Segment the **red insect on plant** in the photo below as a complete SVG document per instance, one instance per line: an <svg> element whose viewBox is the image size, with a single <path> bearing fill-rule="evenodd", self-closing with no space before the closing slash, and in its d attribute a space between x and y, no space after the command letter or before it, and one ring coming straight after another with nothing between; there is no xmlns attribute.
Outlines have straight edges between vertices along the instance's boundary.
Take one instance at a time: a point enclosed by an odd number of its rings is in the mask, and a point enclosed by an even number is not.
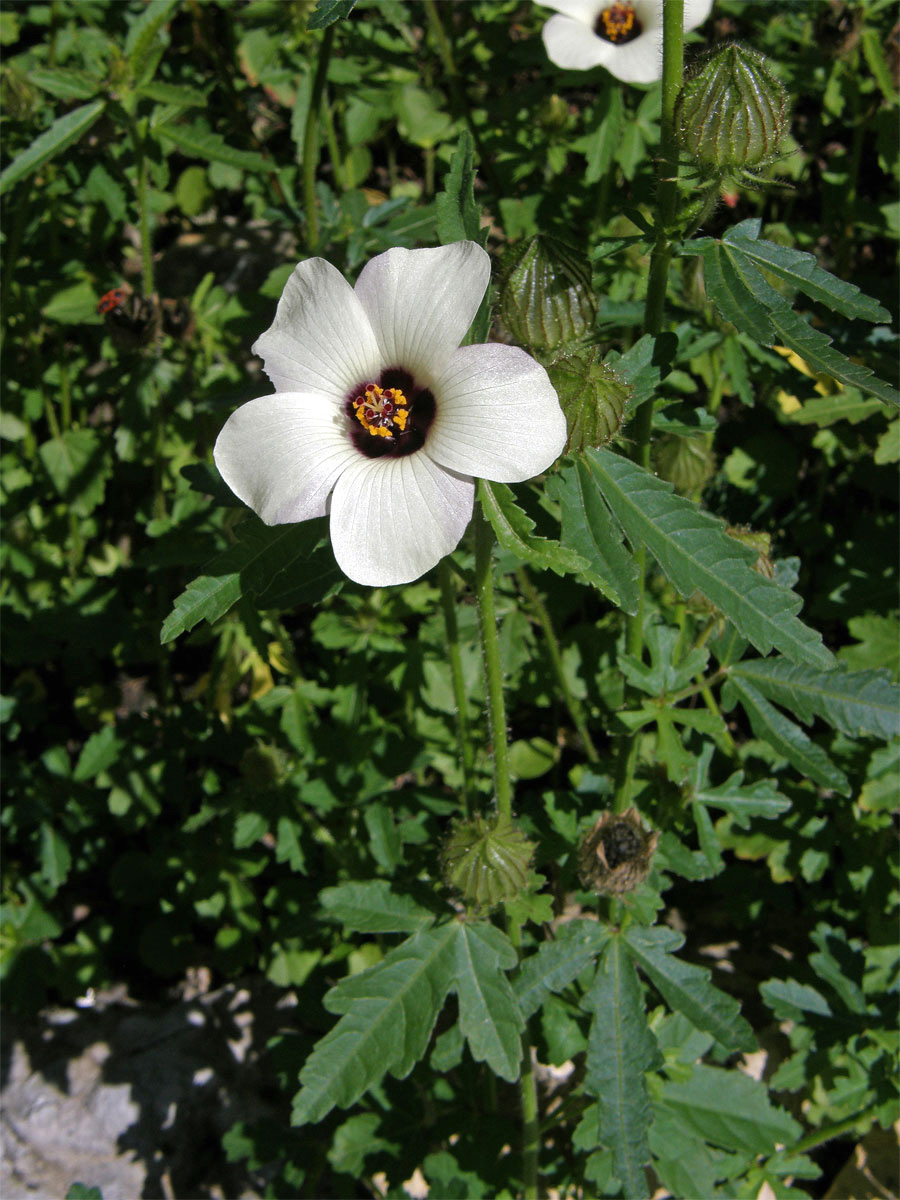
<svg viewBox="0 0 900 1200"><path fill-rule="evenodd" d="M102 296L97 305L97 311L104 315L108 314L121 307L124 306L128 293L124 287L119 286L112 289Z"/></svg>

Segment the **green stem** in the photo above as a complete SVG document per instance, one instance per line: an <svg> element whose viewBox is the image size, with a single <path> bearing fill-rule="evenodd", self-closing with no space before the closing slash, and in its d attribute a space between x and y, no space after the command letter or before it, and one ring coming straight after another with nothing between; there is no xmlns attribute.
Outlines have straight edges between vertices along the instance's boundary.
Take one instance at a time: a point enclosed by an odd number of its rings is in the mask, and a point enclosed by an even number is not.
<svg viewBox="0 0 900 1200"><path fill-rule="evenodd" d="M522 1036L522 1065L519 1080L519 1091L522 1125L523 1200L539 1200L539 1165L540 1131L539 1109L530 1026L527 1021ZM507 913L507 933L521 960L522 939L521 926Z"/></svg>
<svg viewBox="0 0 900 1200"><path fill-rule="evenodd" d="M876 1119L879 1105L873 1105L850 1117L812 1133L792 1146L781 1151L782 1156L789 1157L804 1153L821 1145L854 1129L863 1122L870 1122Z"/></svg>
<svg viewBox="0 0 900 1200"><path fill-rule="evenodd" d="M540 594L523 567L517 571L516 576L520 589L523 593L544 633L546 645L561 693L573 723L583 743L587 759L593 763L600 762L600 757L589 731L583 707L568 685L565 673L559 641L556 635L549 612Z"/></svg>
<svg viewBox="0 0 900 1200"><path fill-rule="evenodd" d="M438 565L438 573L452 683L457 713L462 785L460 797L465 815L469 814L473 766L473 748L468 726L467 707L468 703L464 680L456 614L456 595L450 569L445 558Z"/></svg>
<svg viewBox="0 0 900 1200"><path fill-rule="evenodd" d="M315 186L319 157L319 120L328 66L334 36L335 24L326 29L318 57L304 135L303 158L303 178L308 250L313 251L317 249L319 240L319 224Z"/></svg>
<svg viewBox="0 0 900 1200"><path fill-rule="evenodd" d="M134 119L130 117L128 123L136 167L136 196L139 214L139 226L142 260L142 281L144 296L149 297L155 292L154 284L148 196L148 181L146 156L144 152L144 143Z"/></svg>
<svg viewBox="0 0 900 1200"><path fill-rule="evenodd" d="M343 168L332 111L326 92L324 96L322 110L324 118L326 137L333 174L337 188L343 192L345 187L345 181Z"/></svg>
<svg viewBox="0 0 900 1200"><path fill-rule="evenodd" d="M492 576L493 529L477 503L474 518L475 546L475 569L474 588L477 605L483 659L489 728L493 752L495 798L500 815L510 819L512 812L512 789L509 771L506 719Z"/></svg>
<svg viewBox="0 0 900 1200"><path fill-rule="evenodd" d="M672 244L670 234L677 205L677 149L674 136L675 103L682 83L684 50L684 0L667 0L663 7L663 57L661 134L655 221L656 238L651 255L644 318L644 330L655 337L662 333ZM635 554L639 575L639 601L637 614L626 618L626 651L641 660L643 652L644 603L646 576L646 549L642 545ZM636 732L620 743L614 811L620 812L626 809L637 761L636 748L639 736ZM632 460L647 470L650 465L653 401L649 400L639 407L630 427Z"/></svg>

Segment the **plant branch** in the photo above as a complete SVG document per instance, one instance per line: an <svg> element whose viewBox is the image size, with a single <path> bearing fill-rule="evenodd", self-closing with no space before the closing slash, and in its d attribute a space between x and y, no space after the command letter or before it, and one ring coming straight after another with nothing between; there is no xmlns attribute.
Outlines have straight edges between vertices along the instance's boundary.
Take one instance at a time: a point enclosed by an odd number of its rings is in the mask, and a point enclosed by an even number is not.
<svg viewBox="0 0 900 1200"><path fill-rule="evenodd" d="M489 731L493 752L495 796L499 814L511 818L512 789L509 771L506 719L492 576L493 529L481 509L480 504L476 504L474 521L475 529L475 570L474 589L478 607L479 625L483 658Z"/></svg>
<svg viewBox="0 0 900 1200"><path fill-rule="evenodd" d="M448 655L457 714L457 722L462 778L461 797L464 813L469 814L473 767L473 748L468 724L467 707L468 702L462 668L462 663L456 614L456 594L446 557L439 562L438 573L446 635Z"/></svg>

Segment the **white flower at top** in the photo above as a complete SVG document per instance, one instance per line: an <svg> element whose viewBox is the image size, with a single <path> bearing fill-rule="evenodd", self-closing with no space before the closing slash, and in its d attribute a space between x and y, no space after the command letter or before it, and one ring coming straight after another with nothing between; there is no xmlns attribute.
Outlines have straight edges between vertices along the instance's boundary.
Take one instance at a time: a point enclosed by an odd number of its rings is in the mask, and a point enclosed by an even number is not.
<svg viewBox="0 0 900 1200"><path fill-rule="evenodd" d="M563 450L567 425L546 371L521 349L491 343L460 347L490 280L490 259L474 241L432 249L391 249L368 262L352 288L335 267L319 257L300 262L287 282L272 325L254 344L276 393L246 403L230 416L213 450L217 468L232 491L270 525L298 522L329 513L332 545L339 567L355 582L379 586L405 583L420 577L457 546L474 510L474 476L501 482L523 481L549 467Z"/></svg>
<svg viewBox="0 0 900 1200"><path fill-rule="evenodd" d="M557 10L543 28L542 35L545 47L552 62L565 69L586 70L601 66L626 83L652 83L662 77L663 0L538 0L542 5ZM684 29L689 31L702 23L712 10L712 0L684 0Z"/></svg>

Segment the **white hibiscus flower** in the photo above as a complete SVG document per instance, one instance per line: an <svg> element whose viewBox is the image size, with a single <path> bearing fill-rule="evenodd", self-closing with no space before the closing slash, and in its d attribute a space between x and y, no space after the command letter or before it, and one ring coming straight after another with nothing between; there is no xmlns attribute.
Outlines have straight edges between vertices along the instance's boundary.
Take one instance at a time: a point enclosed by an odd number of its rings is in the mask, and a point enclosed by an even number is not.
<svg viewBox="0 0 900 1200"><path fill-rule="evenodd" d="M662 78L663 0L538 0L542 5L556 10L557 14L549 19L543 29L542 36L549 57L556 65L566 69L585 70L601 66L626 83L650 83ZM687 32L702 23L712 10L712 0L684 0L684 27Z"/></svg>
<svg viewBox="0 0 900 1200"><path fill-rule="evenodd" d="M473 241L432 249L391 249L367 263L353 289L333 265L318 257L299 263L287 283L272 325L253 346L277 392L241 406L224 425L213 450L216 464L227 485L269 525L298 522L329 513L331 538L337 562L349 579L377 586L407 583L421 576L458 545L473 511L474 476L501 482L522 481L549 467L563 450L567 425L546 371L523 350L502 344L459 346L476 313L490 278L489 256Z"/></svg>

